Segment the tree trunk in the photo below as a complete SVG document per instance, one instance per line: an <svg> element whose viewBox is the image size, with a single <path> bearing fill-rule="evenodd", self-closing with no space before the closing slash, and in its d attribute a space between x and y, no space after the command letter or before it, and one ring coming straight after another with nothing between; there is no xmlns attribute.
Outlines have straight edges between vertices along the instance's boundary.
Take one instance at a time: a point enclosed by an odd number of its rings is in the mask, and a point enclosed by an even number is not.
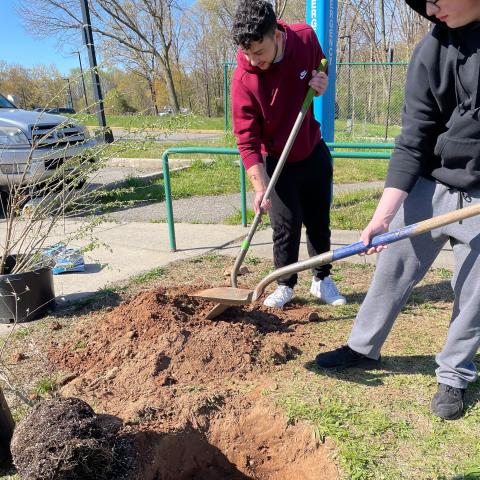
<svg viewBox="0 0 480 480"><path fill-rule="evenodd" d="M385 5L384 0L380 0L380 15L381 29L382 51L383 49L382 55L383 59L381 60L388 61L387 52L386 30L385 13Z"/></svg>
<svg viewBox="0 0 480 480"><path fill-rule="evenodd" d="M205 78L206 96L207 112L207 116L210 118L212 116L211 112L210 93L208 76L207 74Z"/></svg>
<svg viewBox="0 0 480 480"><path fill-rule="evenodd" d="M5 461L11 459L10 448L10 443L12 438L14 427L14 421L12 417L11 413L4 396L1 387L0 390L0 461Z"/></svg>
<svg viewBox="0 0 480 480"><path fill-rule="evenodd" d="M150 92L153 108L155 116L158 116L159 112L158 110L157 99L156 88L155 90L154 80L148 79L148 84Z"/></svg>
<svg viewBox="0 0 480 480"><path fill-rule="evenodd" d="M163 76L166 86L167 93L170 105L174 114L177 115L180 109L177 95L172 72L168 56L168 48L164 47L165 52L164 56L158 55L158 59L160 63Z"/></svg>
<svg viewBox="0 0 480 480"><path fill-rule="evenodd" d="M169 99L170 105L175 115L179 113L179 105L175 87L173 78L172 73L169 67L164 70L166 84L167 92Z"/></svg>

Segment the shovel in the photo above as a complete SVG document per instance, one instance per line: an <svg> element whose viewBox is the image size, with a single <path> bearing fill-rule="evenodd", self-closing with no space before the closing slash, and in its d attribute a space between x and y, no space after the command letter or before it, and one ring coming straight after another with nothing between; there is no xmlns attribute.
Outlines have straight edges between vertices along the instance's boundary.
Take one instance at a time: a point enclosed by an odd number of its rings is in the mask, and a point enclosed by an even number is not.
<svg viewBox="0 0 480 480"><path fill-rule="evenodd" d="M449 224L480 214L480 204L471 206L441 215L389 232L373 237L369 245L365 246L361 241L318 255L307 260L298 262L276 270L265 277L257 284L254 290L230 287L217 287L196 292L193 296L208 300L217 302L224 307L224 311L229 306L244 305L254 302L261 296L267 285L281 278L295 273L326 264L361 253L366 252L369 248L386 245L407 238L411 238ZM216 318L211 316L207 318Z"/></svg>
<svg viewBox="0 0 480 480"><path fill-rule="evenodd" d="M295 140L316 92L310 87L308 91L296 120L285 145L279 160L275 168L264 195L264 201L269 199L271 193L276 183ZM255 216L246 238L242 243L231 273L230 282L233 289L237 288L237 276L241 265L249 248L253 236L262 218L263 213L261 209ZM206 319L213 319L224 311L227 307L222 303L217 305L207 314ZM325 72L328 63L326 59L322 59L319 70Z"/></svg>

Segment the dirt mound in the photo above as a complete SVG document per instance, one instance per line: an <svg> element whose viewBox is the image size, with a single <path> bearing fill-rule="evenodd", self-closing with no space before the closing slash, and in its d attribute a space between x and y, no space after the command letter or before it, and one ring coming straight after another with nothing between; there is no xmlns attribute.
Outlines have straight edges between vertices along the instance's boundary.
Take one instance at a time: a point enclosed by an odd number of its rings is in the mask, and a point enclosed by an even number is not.
<svg viewBox="0 0 480 480"><path fill-rule="evenodd" d="M49 356L56 368L72 373L61 394L81 397L112 415L117 415L125 421L127 432L134 434L140 460L137 465L139 479L264 479L336 479L336 469L327 458L324 448L314 441L309 428L289 426L282 416L275 413L258 392L251 392L251 384L257 384L264 374L296 357L301 352L309 310L303 307L278 314L256 305L245 308L231 308L215 320L205 320L205 316L214 304L188 296L192 288L159 288L146 292L108 312L86 319L66 344L52 346Z"/></svg>
<svg viewBox="0 0 480 480"><path fill-rule="evenodd" d="M229 309L219 320L213 321L203 318L213 304L188 296L186 289L159 289L141 293L130 302L121 305L110 312L89 319L70 342L60 348L51 348L50 359L57 368L73 372L77 377L69 386L69 394L93 396L104 405L108 405L109 412L124 418L133 410L141 411L145 408L157 404L158 397L175 393L180 389L190 385L214 385L243 381L253 370L283 363L299 355L300 349L290 337L291 329L281 318L266 311L244 311L240 309ZM165 408L161 398L158 407Z"/></svg>
<svg viewBox="0 0 480 480"><path fill-rule="evenodd" d="M15 429L11 447L13 459L21 478L31 480L53 479L58 480L99 480L115 478L121 479L128 470L134 459L132 445L127 439L117 436L121 423L113 421L110 416L97 416L88 404L77 398L63 398L40 403L35 406L29 414Z"/></svg>

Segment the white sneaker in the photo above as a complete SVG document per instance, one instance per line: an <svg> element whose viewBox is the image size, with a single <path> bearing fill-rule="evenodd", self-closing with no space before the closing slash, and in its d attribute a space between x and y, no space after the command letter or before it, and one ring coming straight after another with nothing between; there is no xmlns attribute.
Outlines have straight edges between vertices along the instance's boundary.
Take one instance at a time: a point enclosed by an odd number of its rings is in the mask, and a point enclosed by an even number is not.
<svg viewBox="0 0 480 480"><path fill-rule="evenodd" d="M322 302L336 306L346 304L346 298L340 294L333 280L329 275L322 280L317 279L313 276L310 291L311 294L322 301Z"/></svg>
<svg viewBox="0 0 480 480"><path fill-rule="evenodd" d="M264 305L268 307L277 308L281 308L288 302L293 299L294 293L293 289L287 286L283 285L279 285L274 292L267 297L264 301Z"/></svg>

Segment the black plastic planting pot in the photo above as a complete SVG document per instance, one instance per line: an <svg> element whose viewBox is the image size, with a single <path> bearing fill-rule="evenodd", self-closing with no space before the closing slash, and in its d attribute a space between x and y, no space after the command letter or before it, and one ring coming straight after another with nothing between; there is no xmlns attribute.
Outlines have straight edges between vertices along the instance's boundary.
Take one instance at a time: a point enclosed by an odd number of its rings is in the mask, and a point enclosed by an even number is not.
<svg viewBox="0 0 480 480"><path fill-rule="evenodd" d="M48 267L44 267L28 272L11 274L9 273L15 265L15 256L9 256L6 261L5 268L6 274L0 275L0 323L5 323L26 322L39 318L55 308L55 297L52 270Z"/></svg>

